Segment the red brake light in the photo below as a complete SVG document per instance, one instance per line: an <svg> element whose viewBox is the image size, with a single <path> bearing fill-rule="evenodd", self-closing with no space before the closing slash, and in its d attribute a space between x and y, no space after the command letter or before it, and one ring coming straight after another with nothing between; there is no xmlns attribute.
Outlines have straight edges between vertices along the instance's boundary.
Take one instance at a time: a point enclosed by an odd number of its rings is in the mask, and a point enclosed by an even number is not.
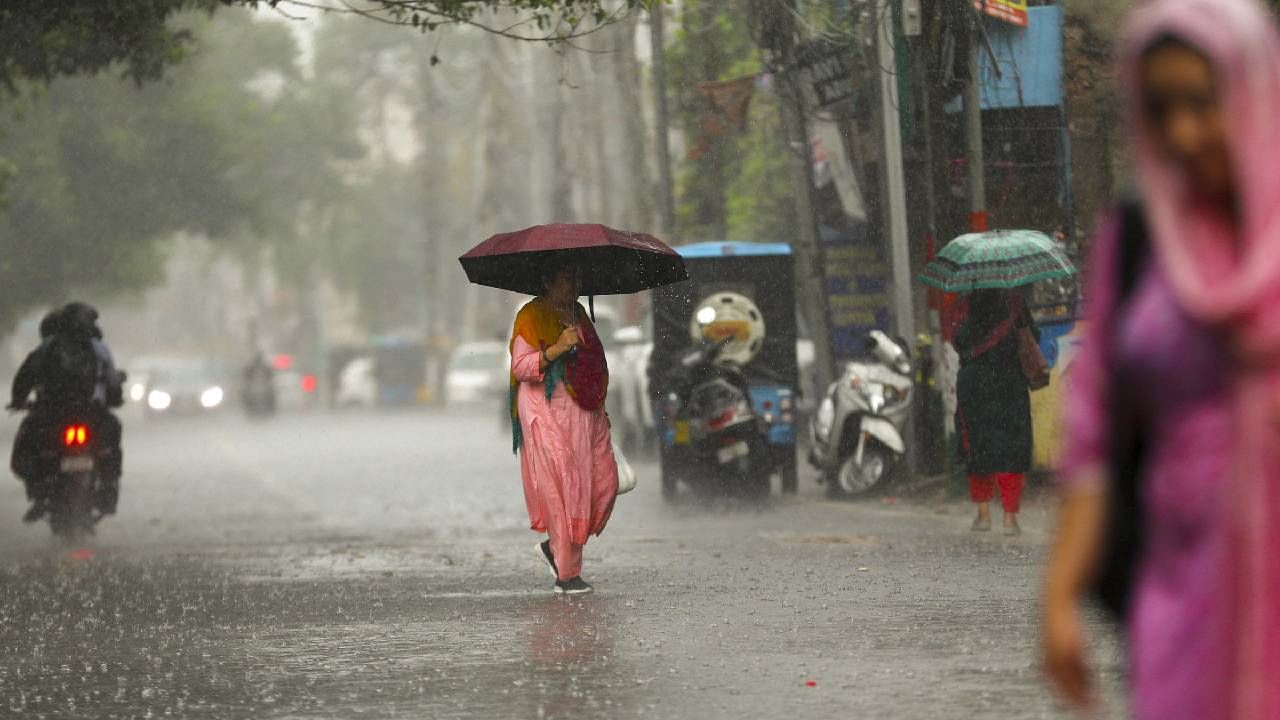
<svg viewBox="0 0 1280 720"><path fill-rule="evenodd" d="M301 381L301 386L304 393L314 393L318 388L318 378L314 375L305 375Z"/></svg>
<svg viewBox="0 0 1280 720"><path fill-rule="evenodd" d="M712 430L719 430L731 423L735 416L735 411L730 409L710 420L707 424Z"/></svg>
<svg viewBox="0 0 1280 720"><path fill-rule="evenodd" d="M89 437L87 426L81 425L73 425L66 428L64 432L64 443L67 447L80 446L87 444Z"/></svg>
<svg viewBox="0 0 1280 720"><path fill-rule="evenodd" d="M283 371L292 369L294 364L292 356L287 354L278 354L272 358L272 365L275 370Z"/></svg>

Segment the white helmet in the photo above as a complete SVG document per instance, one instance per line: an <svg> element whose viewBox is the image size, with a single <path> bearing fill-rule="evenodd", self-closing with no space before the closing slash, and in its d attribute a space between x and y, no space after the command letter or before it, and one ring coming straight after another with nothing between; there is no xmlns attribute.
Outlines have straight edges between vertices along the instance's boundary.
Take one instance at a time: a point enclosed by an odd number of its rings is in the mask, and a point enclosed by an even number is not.
<svg viewBox="0 0 1280 720"><path fill-rule="evenodd" d="M718 362L747 365L760 353L765 335L765 325L763 317L755 303L744 295L732 292L719 292L705 298L697 306L690 323L691 338L696 343L732 338L721 352Z"/></svg>

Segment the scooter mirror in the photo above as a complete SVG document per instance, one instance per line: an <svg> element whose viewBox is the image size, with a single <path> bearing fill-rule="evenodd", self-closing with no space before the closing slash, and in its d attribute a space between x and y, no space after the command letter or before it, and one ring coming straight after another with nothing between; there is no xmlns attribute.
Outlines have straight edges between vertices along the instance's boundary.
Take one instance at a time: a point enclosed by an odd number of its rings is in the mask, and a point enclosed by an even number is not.
<svg viewBox="0 0 1280 720"><path fill-rule="evenodd" d="M876 330L870 333L868 339L869 348L873 355L881 362L902 374L909 374L911 369L910 359L903 347L891 339L881 331Z"/></svg>

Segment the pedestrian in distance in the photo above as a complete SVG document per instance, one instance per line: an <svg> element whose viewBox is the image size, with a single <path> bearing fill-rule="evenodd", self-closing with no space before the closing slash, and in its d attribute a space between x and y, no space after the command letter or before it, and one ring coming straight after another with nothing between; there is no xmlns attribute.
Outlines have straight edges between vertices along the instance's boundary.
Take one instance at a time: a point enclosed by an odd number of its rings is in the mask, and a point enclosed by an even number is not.
<svg viewBox="0 0 1280 720"><path fill-rule="evenodd" d="M1004 513L1003 530L1006 535L1017 535L1021 532L1017 519L1026 475L1032 463L1032 423L1028 382L1019 353L1018 334L1026 327L1038 341L1039 334L1021 292L1016 290L977 290L968 297L968 312L953 342L961 360L957 381L957 402L956 425L960 438L960 452L968 474L971 500L979 507L971 529L980 532L990 531L992 525L990 505L998 491Z"/></svg>
<svg viewBox="0 0 1280 720"><path fill-rule="evenodd" d="M604 403L609 378L602 344L585 309L578 302L582 278L579 270L571 265L548 265L541 274L545 291L523 307L517 315L511 341L511 402L514 448L519 452L525 499L532 529L550 536L536 546L536 551L555 576L554 592L572 595L591 593L593 588L581 578L582 551L590 535L600 535L609 520L618 492L618 476Z"/></svg>
<svg viewBox="0 0 1280 720"><path fill-rule="evenodd" d="M1255 0L1154 0L1130 15L1119 55L1122 90L1128 105L1138 171L1139 202L1126 204L1103 224L1095 240L1087 310L1090 337L1069 369L1065 453L1061 470L1062 502L1044 590L1043 640L1047 673L1065 699L1085 710L1093 703L1080 604L1092 586L1115 612L1127 636L1132 711L1139 720L1275 720L1280 717L1280 212L1280 39L1271 12ZM1107 593L1109 570L1124 556L1131 557L1124 594Z"/></svg>

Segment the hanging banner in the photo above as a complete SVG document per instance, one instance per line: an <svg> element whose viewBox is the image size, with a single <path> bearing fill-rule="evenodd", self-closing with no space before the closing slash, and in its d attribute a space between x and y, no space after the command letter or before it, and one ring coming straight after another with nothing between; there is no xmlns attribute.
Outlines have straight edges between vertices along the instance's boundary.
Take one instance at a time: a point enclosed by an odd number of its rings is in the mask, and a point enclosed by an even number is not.
<svg viewBox="0 0 1280 720"><path fill-rule="evenodd" d="M820 188L825 186L825 182L835 181L842 208L848 217L858 222L865 222L867 218L866 207L859 183L849 157L839 123L831 119L815 118L810 122L814 137L812 141L814 154L815 184Z"/></svg>
<svg viewBox="0 0 1280 720"><path fill-rule="evenodd" d="M1028 5L1027 0L974 0L974 7L989 16L1017 26L1025 28L1029 26Z"/></svg>
<svg viewBox="0 0 1280 720"><path fill-rule="evenodd" d="M746 129L751 101L760 75L751 75L731 80L700 82L695 86L695 93L705 100L706 107L700 119L700 130L696 141L687 153L687 160L698 160L707 154L720 136L730 131L742 131Z"/></svg>

